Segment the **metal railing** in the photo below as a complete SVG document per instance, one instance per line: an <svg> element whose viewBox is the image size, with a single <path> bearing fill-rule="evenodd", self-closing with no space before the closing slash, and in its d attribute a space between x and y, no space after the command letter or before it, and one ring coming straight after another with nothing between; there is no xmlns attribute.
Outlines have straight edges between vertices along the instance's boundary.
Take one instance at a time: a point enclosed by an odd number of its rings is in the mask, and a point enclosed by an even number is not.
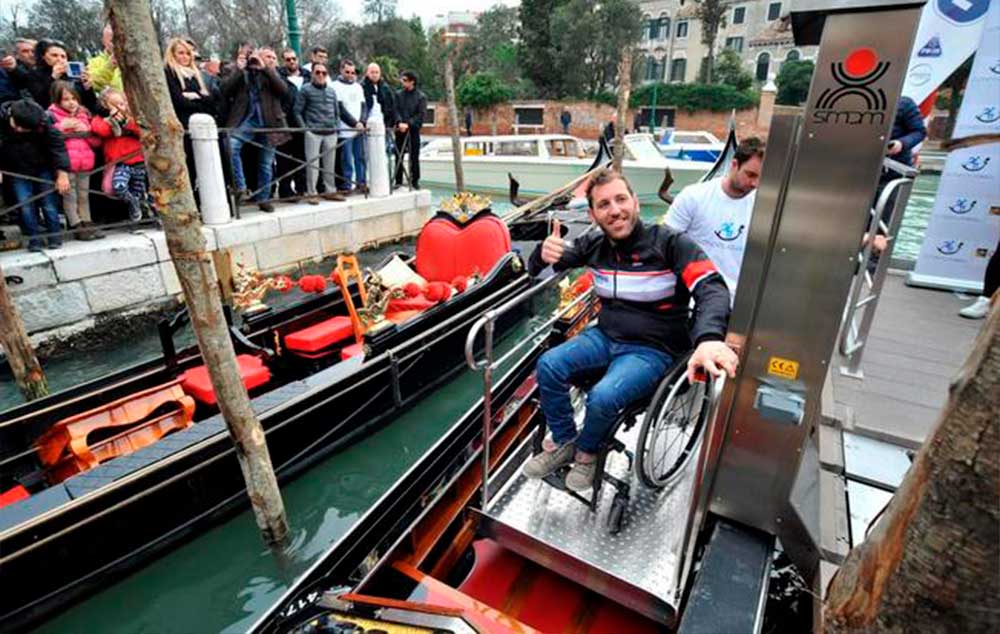
<svg viewBox="0 0 1000 634"><path fill-rule="evenodd" d="M917 169L885 157L882 169L895 176L885 183L870 214L864 247L858 255L858 271L853 282L839 340L839 352L847 359L847 364L841 366L840 371L843 376L858 379L864 378L860 367L865 347L889 266L895 242L910 195ZM878 254L873 253L876 235L885 235L886 247Z"/></svg>
<svg viewBox="0 0 1000 634"><path fill-rule="evenodd" d="M496 321L502 316L545 290L557 285L566 275L560 274L551 277L533 286L496 308L487 311L471 328L467 336L465 346L465 356L467 364L472 371L482 371L484 391L482 474L481 495L483 511L487 509L489 498L489 476L490 442L493 415L492 400L492 372L512 358L515 354L566 315L592 297L592 292L583 293L566 306L556 312L552 317L523 337L498 359L494 359L494 330ZM475 344L480 332L484 330L484 358L478 361L475 354Z"/></svg>

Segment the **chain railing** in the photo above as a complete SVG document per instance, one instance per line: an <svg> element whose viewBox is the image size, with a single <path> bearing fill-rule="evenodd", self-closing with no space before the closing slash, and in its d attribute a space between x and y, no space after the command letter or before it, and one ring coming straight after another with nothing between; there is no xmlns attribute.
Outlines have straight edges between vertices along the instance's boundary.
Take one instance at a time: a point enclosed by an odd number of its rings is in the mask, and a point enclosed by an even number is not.
<svg viewBox="0 0 1000 634"><path fill-rule="evenodd" d="M886 157L882 166L886 173L891 176L883 186L870 215L864 247L858 255L858 270L852 286L839 340L839 351L847 360L847 364L840 367L841 375L858 379L864 378L860 367L864 350L889 266L894 246L917 172L914 168ZM885 236L885 246L879 253L875 252L876 236Z"/></svg>

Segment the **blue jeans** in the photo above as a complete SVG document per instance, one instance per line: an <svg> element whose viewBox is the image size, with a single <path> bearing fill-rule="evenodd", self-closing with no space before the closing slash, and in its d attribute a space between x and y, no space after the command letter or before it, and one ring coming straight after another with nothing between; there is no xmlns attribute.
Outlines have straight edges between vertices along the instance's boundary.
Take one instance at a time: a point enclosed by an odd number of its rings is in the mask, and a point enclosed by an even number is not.
<svg viewBox="0 0 1000 634"><path fill-rule="evenodd" d="M20 208L21 218L26 232L29 237L29 247L42 247L42 241L35 237L39 232L38 216L36 207L41 207L47 233L54 234L48 238L49 246L61 245L61 240L58 234L62 231L59 221L59 199L54 190L53 182L39 182L13 176L12 185L13 193L18 204L47 190L50 192L30 203L24 205ZM34 176L49 181L54 181L54 176L52 170L42 170Z"/></svg>
<svg viewBox="0 0 1000 634"><path fill-rule="evenodd" d="M341 175L341 190L348 190L355 184L360 186L366 184L366 175L365 152L366 137L360 135L347 139L343 139L338 149L338 157Z"/></svg>
<svg viewBox="0 0 1000 634"><path fill-rule="evenodd" d="M596 453L613 425L618 414L632 403L652 393L673 362L670 354L647 345L622 343L611 340L597 327L590 327L569 341L543 354L537 364L536 377L539 387L541 407L555 442L560 445L576 440L576 449L589 454ZM586 412L582 431L577 435L569 393L570 386L588 378L601 377L588 393Z"/></svg>
<svg viewBox="0 0 1000 634"><path fill-rule="evenodd" d="M273 173L273 164L275 156L275 148L269 144L265 134L255 133L252 124L244 122L231 132L229 139L233 176L237 190L242 191L247 189L242 162L241 151L244 144L249 141L260 144L259 153L257 188L257 193L252 197L257 202L269 200Z"/></svg>

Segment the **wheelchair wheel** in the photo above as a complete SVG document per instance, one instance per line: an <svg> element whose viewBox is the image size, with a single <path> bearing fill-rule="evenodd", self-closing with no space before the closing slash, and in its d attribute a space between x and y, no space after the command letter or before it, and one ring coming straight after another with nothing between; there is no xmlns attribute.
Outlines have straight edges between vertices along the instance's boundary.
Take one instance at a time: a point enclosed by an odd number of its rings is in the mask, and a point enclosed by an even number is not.
<svg viewBox="0 0 1000 634"><path fill-rule="evenodd" d="M677 364L672 372L662 381L647 410L638 440L636 470L641 482L652 488L662 488L667 486L681 473L696 448L709 408L709 382L689 383L686 377L686 360Z"/></svg>

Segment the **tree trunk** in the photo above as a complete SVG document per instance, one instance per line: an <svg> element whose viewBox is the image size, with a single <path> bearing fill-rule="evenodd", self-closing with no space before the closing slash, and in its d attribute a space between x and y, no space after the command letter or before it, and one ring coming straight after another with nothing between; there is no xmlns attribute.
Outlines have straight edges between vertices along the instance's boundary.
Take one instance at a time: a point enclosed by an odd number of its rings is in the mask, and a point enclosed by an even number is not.
<svg viewBox="0 0 1000 634"><path fill-rule="evenodd" d="M621 172L623 159L625 154L624 137L631 88L632 50L631 46L625 46L622 51L622 55L618 70L619 86L618 92L616 126L613 153L613 167L616 171Z"/></svg>
<svg viewBox="0 0 1000 634"><path fill-rule="evenodd" d="M452 145L456 187L456 192L461 192L465 189L460 136L460 131L455 89L453 56L455 50L450 47L445 59L445 80Z"/></svg>
<svg viewBox="0 0 1000 634"><path fill-rule="evenodd" d="M261 426L250 406L249 397L240 377L234 350L218 294L216 275L206 244L186 167L183 145L183 131L171 104L151 18L149 0L105 0L115 36L115 56L119 63L130 106L142 130L142 141L151 192L163 225L167 243L187 304L195 334L223 415L234 443L258 526L266 542L273 543L283 540L288 530L284 509Z"/></svg>
<svg viewBox="0 0 1000 634"><path fill-rule="evenodd" d="M911 633L931 634L949 632L968 634L996 632L1000 618L1000 394L1000 309L994 307L975 343L974 349L952 384L949 399L936 426L922 448L882 518L865 541L852 551L831 583L824 610L825 634Z"/></svg>
<svg viewBox="0 0 1000 634"><path fill-rule="evenodd" d="M0 266L0 344L5 352L19 390L27 402L49 395L49 390L46 377L33 351L30 340L8 289L2 268Z"/></svg>
<svg viewBox="0 0 1000 634"><path fill-rule="evenodd" d="M497 136L497 127L498 123L497 118L497 107L493 106L491 109L490 114L491 132L492 136Z"/></svg>

